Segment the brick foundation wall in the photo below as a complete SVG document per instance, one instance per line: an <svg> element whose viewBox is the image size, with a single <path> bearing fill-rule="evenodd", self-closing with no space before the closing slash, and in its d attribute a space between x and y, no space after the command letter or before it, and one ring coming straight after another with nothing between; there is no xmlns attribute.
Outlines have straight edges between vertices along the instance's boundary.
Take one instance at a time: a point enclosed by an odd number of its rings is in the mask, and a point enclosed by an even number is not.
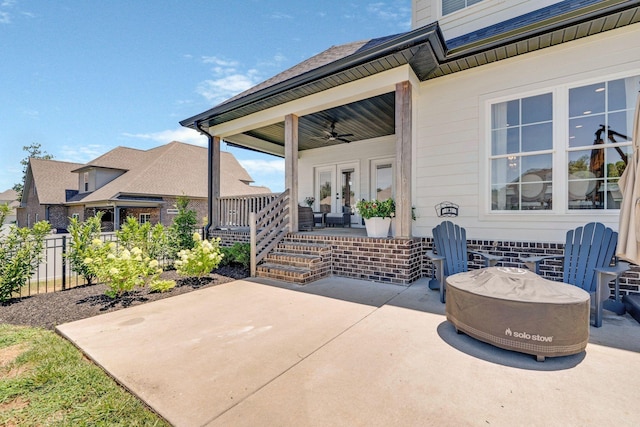
<svg viewBox="0 0 640 427"><path fill-rule="evenodd" d="M397 284L406 286L420 278L433 276L433 264L424 254L426 250L432 250L433 242L431 238L395 239L373 239L365 237L315 235L311 234L294 234L289 236L288 240L301 243L322 243L332 247L331 270L333 275L380 282ZM565 244L553 243L504 242L468 240L468 249L502 256L506 259L498 264L502 266L525 268L517 259L522 256L563 255ZM632 266L632 269L620 277L620 294L640 293L640 266ZM248 231L212 230L209 235L221 238L221 246L230 246L237 242L249 243L250 239ZM562 281L562 260L549 260L541 264L541 275L549 280ZM482 257L477 256L469 264L470 270L484 267Z"/></svg>
<svg viewBox="0 0 640 427"><path fill-rule="evenodd" d="M223 230L210 230L209 235L210 238L221 238L220 245L222 247L231 247L234 243L238 242L245 243L250 243L250 236L248 232L241 231Z"/></svg>
<svg viewBox="0 0 640 427"><path fill-rule="evenodd" d="M518 262L518 257L556 255L564 255L564 244L560 243L501 242L468 240L468 250L480 251L505 257L498 265L510 267L526 268L522 263ZM631 269L620 277L619 284L621 295L632 293L640 293L640 266L632 265ZM548 280L562 281L563 276L562 259L544 261L540 266L540 275ZM422 276L427 277L432 277L432 264L426 256L423 262ZM469 266L471 268L480 268L484 265L481 257L476 256ZM424 250L431 250L433 245L432 238L422 239ZM613 290L614 285L612 281L610 286Z"/></svg>

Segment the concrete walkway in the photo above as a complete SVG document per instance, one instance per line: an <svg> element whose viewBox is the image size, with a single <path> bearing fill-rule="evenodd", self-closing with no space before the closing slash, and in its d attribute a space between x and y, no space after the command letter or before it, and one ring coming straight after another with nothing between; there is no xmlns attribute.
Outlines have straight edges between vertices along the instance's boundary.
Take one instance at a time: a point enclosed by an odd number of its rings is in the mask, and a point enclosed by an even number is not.
<svg viewBox="0 0 640 427"><path fill-rule="evenodd" d="M175 426L521 426L637 426L640 422L640 325L628 315L619 317L607 312L602 328L591 328L590 343L584 353L537 362L533 356L505 351L456 333L446 319L436 291L427 290L426 281L419 281L409 288L331 277L303 287L262 280L241 280L59 326L58 330L121 383Z"/></svg>

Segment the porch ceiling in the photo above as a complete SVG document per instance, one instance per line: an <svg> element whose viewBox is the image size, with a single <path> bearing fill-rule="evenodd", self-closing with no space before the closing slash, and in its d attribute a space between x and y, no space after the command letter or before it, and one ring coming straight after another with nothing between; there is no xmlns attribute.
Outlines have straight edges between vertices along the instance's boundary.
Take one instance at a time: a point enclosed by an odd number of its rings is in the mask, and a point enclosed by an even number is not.
<svg viewBox="0 0 640 427"><path fill-rule="evenodd" d="M298 127L299 151L306 150L345 143L338 140L329 140L322 138L330 128L331 124L335 122L335 132L339 134L350 134L354 136L344 137L351 142L390 135L395 133L395 92L385 94L300 117ZM284 121L275 124L245 132L245 134L279 146L284 146ZM226 141L233 144L233 136Z"/></svg>

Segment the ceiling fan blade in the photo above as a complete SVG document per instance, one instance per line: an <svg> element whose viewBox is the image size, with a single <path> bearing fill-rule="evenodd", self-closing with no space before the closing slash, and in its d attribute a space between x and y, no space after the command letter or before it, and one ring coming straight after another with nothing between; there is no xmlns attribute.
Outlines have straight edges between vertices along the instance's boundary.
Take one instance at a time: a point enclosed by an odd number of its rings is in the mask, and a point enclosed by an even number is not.
<svg viewBox="0 0 640 427"><path fill-rule="evenodd" d="M338 137L337 139L336 137L336 140L341 141L347 143L348 143L352 142L343 138Z"/></svg>
<svg viewBox="0 0 640 427"><path fill-rule="evenodd" d="M334 136L337 138L351 137L355 135L352 134L339 134Z"/></svg>

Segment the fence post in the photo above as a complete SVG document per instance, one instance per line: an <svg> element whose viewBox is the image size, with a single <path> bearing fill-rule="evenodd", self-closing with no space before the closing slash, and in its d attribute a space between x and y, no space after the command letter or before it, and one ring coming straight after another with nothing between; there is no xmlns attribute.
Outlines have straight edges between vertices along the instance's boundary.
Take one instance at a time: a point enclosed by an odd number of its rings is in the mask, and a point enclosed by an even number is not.
<svg viewBox="0 0 640 427"><path fill-rule="evenodd" d="M66 236L62 236L62 289L65 290L66 288Z"/></svg>

